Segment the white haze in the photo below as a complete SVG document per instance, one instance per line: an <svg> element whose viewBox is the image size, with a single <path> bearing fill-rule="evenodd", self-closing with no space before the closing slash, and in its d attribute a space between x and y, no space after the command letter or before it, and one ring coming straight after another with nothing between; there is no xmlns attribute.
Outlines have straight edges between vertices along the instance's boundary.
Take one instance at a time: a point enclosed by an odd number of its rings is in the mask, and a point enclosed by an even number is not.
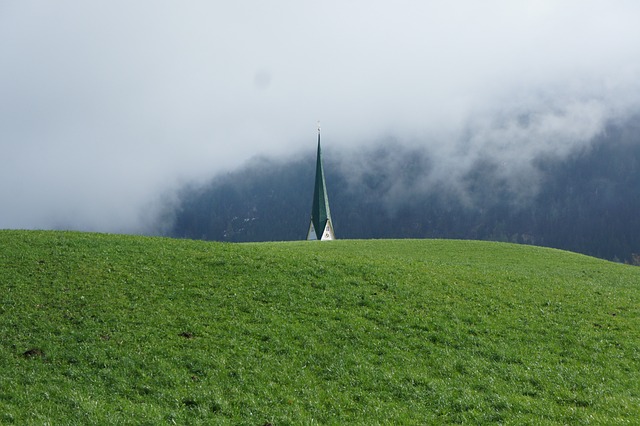
<svg viewBox="0 0 640 426"><path fill-rule="evenodd" d="M144 232L162 198L185 181L201 180L234 168L256 155L282 156L292 152L315 151L315 120L322 120L324 151L347 152L389 136L402 143L423 145L435 159L432 179L462 177L479 158L502 165L502 174L525 188L533 160L541 155L564 156L585 145L612 120L622 120L637 111L640 98L640 3L633 1L270 1L172 1L54 1L6 0L0 4L0 228L65 228L114 232Z"/></svg>

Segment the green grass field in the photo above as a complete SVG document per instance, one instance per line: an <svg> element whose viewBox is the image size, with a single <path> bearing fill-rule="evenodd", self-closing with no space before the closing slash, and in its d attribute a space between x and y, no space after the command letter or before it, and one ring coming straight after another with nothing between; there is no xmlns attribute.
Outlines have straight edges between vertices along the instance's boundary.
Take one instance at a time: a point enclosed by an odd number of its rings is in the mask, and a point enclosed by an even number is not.
<svg viewBox="0 0 640 426"><path fill-rule="evenodd" d="M640 269L558 250L489 242L438 240L393 240L230 244L156 238L64 232L0 231L0 424L244 424L248 425L323 424L634 424L640 420Z"/></svg>

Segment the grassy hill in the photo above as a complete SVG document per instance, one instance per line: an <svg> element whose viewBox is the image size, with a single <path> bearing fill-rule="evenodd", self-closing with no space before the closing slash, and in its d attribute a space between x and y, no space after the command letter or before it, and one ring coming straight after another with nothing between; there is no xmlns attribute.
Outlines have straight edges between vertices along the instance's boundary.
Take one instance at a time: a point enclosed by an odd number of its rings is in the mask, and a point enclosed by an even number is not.
<svg viewBox="0 0 640 426"><path fill-rule="evenodd" d="M0 423L5 424L367 424L502 423L506 424L607 423L636 422L640 415L640 269L556 250L499 243L443 240L398 240L230 244L156 238L61 232L0 231Z"/></svg>

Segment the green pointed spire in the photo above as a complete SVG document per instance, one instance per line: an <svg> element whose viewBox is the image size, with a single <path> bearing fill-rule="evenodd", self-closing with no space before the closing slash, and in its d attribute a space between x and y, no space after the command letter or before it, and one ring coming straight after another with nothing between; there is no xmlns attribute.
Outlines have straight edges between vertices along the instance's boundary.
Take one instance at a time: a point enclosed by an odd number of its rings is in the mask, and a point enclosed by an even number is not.
<svg viewBox="0 0 640 426"><path fill-rule="evenodd" d="M307 240L331 240L335 239L331 218L325 180L322 161L320 138L320 128L318 125L318 142L317 151L316 174L310 225Z"/></svg>

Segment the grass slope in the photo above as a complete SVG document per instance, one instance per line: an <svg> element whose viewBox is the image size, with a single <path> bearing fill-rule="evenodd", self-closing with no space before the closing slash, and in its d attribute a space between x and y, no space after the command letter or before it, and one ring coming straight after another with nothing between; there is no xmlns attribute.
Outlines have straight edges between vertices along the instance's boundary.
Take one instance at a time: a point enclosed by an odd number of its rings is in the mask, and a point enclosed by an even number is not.
<svg viewBox="0 0 640 426"><path fill-rule="evenodd" d="M640 269L557 250L497 243L442 240L398 240L230 244L154 238L61 232L0 231L0 423L31 424L394 424L483 423L526 424L585 423L607 424L633 422L640 418Z"/></svg>

